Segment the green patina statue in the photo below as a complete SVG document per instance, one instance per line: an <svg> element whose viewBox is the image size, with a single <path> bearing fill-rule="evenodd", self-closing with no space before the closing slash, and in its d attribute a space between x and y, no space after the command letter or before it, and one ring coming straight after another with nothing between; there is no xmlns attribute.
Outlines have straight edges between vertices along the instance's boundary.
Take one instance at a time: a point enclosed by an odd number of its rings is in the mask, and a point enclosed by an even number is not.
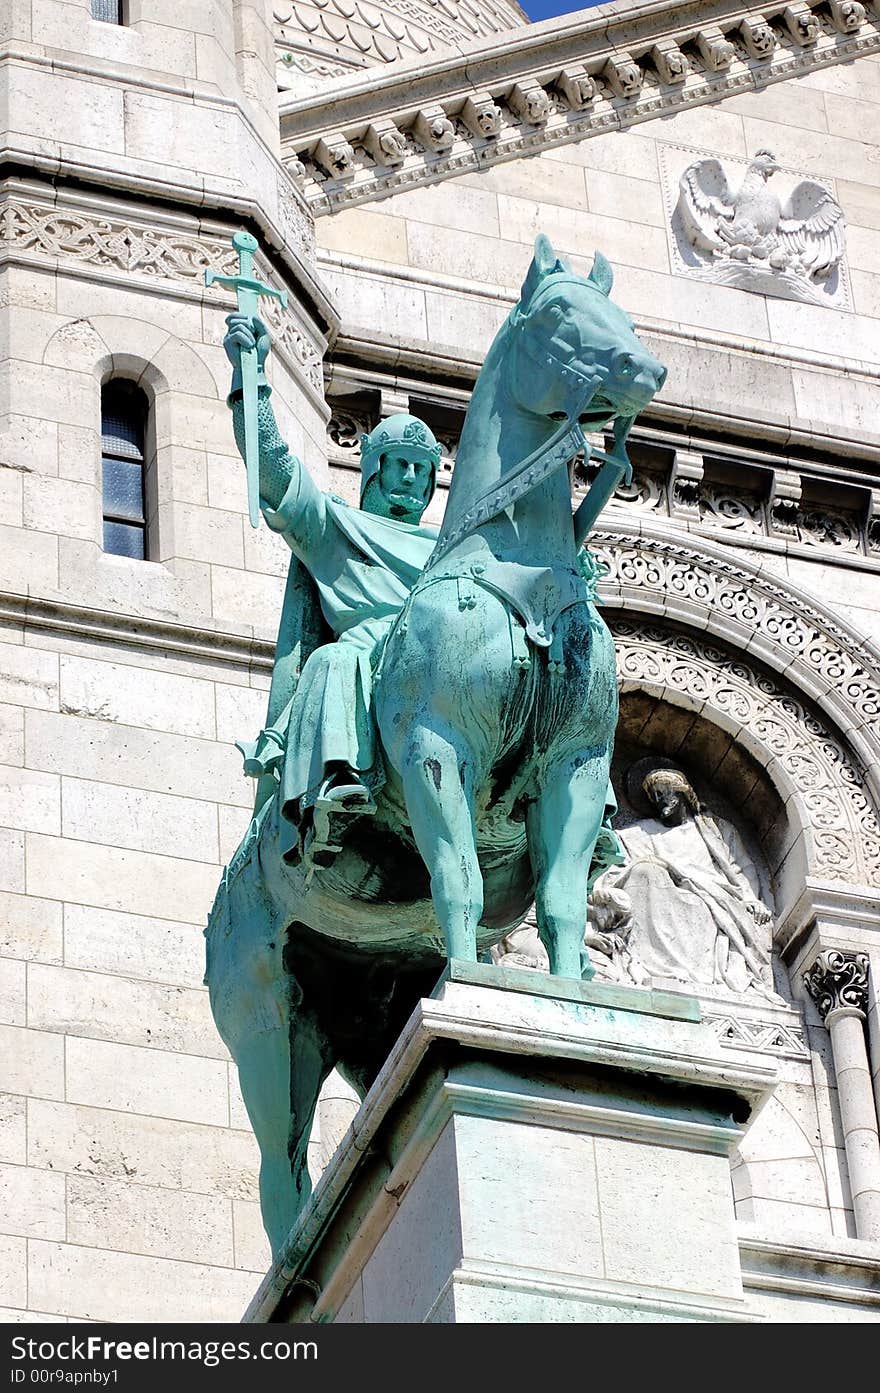
<svg viewBox="0 0 880 1393"><path fill-rule="evenodd" d="M425 424L408 415L390 417L362 440L361 509L322 493L278 435L264 372L269 337L249 304L230 318L226 345L234 370L229 402L239 447L246 459L258 454L260 507L269 526L282 534L292 551L265 728L242 752L257 783L254 817L224 876L209 920L207 977L216 1023L238 1066L243 1094L260 1146L263 1221L277 1253L309 1193L305 1148L320 1087L334 1065L363 1093L375 1077L418 997L432 988L447 956L473 960L519 923L532 901L553 974L592 976L583 942L588 884L620 855L608 821L614 805L608 778L617 711L614 647L593 602L595 568L581 544L628 466L624 443L633 420L665 380L665 370L640 344L626 315L609 298L612 270L598 253L588 279L572 272L541 236L519 300L492 344L470 402L440 534L420 521L434 489L439 447ZM614 441L586 498L572 518L568 465L587 445L582 428L611 428Z"/></svg>

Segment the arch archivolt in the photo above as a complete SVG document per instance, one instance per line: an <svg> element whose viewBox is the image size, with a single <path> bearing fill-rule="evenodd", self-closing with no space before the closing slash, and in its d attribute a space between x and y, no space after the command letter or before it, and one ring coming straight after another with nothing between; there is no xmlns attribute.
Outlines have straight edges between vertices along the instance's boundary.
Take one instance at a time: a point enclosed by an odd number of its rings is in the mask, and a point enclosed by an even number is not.
<svg viewBox="0 0 880 1393"><path fill-rule="evenodd" d="M875 782L880 766L880 658L869 644L808 596L747 562L733 562L718 547L673 535L602 531L593 545L610 569L600 588L615 639L622 692L643 691L673 705L688 708L727 732L765 771L785 807L789 828L783 859L799 841L799 872L823 881L880 887L880 800Z"/></svg>

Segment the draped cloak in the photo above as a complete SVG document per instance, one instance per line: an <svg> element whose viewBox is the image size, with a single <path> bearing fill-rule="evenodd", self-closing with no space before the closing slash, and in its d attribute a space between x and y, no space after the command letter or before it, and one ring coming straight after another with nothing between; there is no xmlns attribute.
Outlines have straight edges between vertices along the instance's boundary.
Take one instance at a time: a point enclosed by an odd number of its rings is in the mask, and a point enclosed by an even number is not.
<svg viewBox="0 0 880 1393"><path fill-rule="evenodd" d="M376 792L382 781L372 714L372 675L386 636L427 562L437 540L437 528L427 524L414 525L366 513L320 491L298 460L292 480L277 510L262 507L268 527L281 534L314 583L321 614L336 641L318 645L304 663L279 724L285 727L281 798L282 811L295 821L303 802L309 803L323 780L328 763L338 761L365 775ZM286 592L279 635L309 627L309 617L290 612L315 592L299 584Z"/></svg>

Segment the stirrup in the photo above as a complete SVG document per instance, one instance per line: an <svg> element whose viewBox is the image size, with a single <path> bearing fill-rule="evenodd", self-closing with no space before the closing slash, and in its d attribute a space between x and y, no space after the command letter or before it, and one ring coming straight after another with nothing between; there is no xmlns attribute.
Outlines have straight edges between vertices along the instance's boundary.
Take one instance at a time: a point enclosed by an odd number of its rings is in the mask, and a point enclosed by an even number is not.
<svg viewBox="0 0 880 1393"><path fill-rule="evenodd" d="M367 787L361 783L333 784L327 781L322 785L316 797L314 807L327 814L358 815L375 813L376 805Z"/></svg>

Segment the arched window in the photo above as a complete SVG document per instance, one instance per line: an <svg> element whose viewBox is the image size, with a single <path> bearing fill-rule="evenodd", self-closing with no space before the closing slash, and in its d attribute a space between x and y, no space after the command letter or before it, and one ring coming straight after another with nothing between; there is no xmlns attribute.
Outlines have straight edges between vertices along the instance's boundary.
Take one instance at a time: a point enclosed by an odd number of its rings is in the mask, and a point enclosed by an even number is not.
<svg viewBox="0 0 880 1393"><path fill-rule="evenodd" d="M106 552L138 559L148 558L145 459L149 406L148 398L133 382L114 378L103 387L101 395L103 522L103 544Z"/></svg>
<svg viewBox="0 0 880 1393"><path fill-rule="evenodd" d="M125 0L90 0L92 18L98 20L117 25L122 25L126 24L125 11Z"/></svg>

